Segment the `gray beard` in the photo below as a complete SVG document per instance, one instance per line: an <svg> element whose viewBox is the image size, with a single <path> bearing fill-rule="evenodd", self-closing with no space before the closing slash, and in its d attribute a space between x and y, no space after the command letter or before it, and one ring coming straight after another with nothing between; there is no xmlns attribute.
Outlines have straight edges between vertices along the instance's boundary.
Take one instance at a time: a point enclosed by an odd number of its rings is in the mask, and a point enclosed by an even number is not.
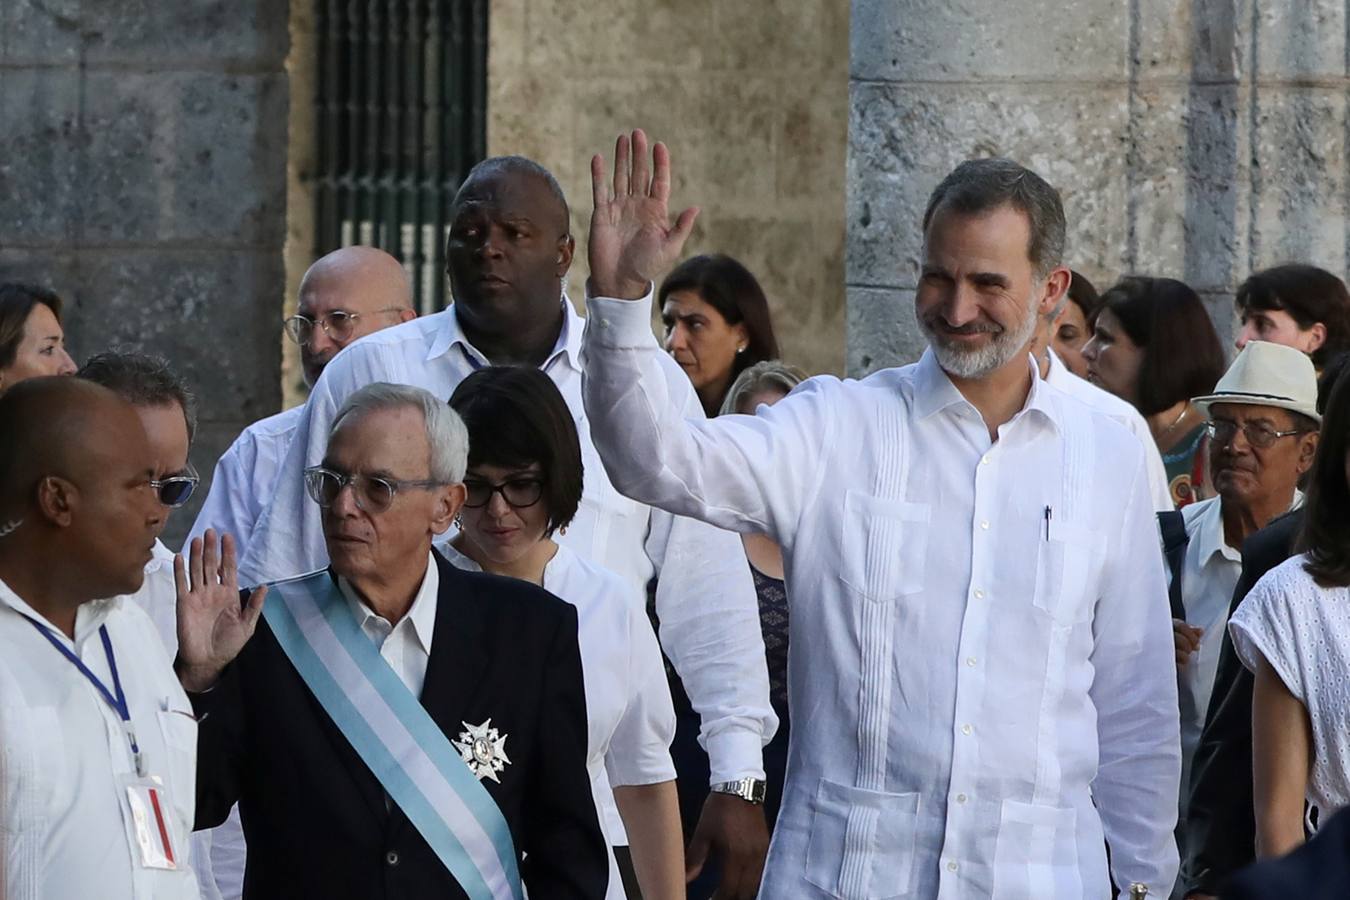
<svg viewBox="0 0 1350 900"><path fill-rule="evenodd" d="M945 343L943 337L932 330L924 320L920 318L919 323L941 368L951 376L967 380L982 379L1006 365L1027 347L1036 329L1038 316L1032 308L1013 331L1006 330L993 335L986 346L973 350L966 350Z"/></svg>

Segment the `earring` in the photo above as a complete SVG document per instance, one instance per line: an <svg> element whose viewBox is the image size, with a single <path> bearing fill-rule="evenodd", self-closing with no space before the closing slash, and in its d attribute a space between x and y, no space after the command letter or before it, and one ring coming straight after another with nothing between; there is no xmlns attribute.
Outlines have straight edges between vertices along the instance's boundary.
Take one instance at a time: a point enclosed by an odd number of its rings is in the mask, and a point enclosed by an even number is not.
<svg viewBox="0 0 1350 900"><path fill-rule="evenodd" d="M746 350L746 345L742 345L737 348L736 352L738 355L742 353Z"/></svg>

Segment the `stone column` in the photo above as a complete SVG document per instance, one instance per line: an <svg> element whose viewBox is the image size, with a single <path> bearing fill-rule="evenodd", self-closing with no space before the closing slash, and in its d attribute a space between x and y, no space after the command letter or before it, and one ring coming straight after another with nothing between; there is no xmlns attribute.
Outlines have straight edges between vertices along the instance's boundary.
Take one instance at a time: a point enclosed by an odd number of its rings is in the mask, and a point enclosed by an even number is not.
<svg viewBox="0 0 1350 900"><path fill-rule="evenodd" d="M940 0L852 0L847 229L848 366L852 375L915 359L925 346L911 313L923 210L929 192L953 165L970 156L1007 155L1037 170L1061 190L1069 220L1069 262L1103 288L1125 273L1165 275L1185 280L1204 296L1225 344L1234 336L1233 291L1250 272L1285 261L1309 261L1344 276L1350 256L1347 91L1350 77L1345 0L1076 0L1072 2L951 3Z"/></svg>
<svg viewBox="0 0 1350 900"><path fill-rule="evenodd" d="M65 300L67 342L77 362L105 349L128 348L162 354L187 378L202 400L194 459L205 478L217 457L244 425L279 409L279 328L284 286L282 254L286 207L288 6L287 2L198 0L187 2L39 0L4 0L0 5L0 280L27 280L53 287ZM194 511L178 511L165 535L171 546L190 526Z"/></svg>

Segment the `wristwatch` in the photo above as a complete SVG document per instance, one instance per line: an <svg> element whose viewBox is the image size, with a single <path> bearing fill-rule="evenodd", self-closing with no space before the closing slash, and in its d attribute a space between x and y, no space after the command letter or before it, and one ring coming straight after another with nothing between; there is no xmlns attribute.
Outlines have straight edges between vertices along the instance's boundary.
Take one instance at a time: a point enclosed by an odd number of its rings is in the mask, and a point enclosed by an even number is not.
<svg viewBox="0 0 1350 900"><path fill-rule="evenodd" d="M724 782L711 785L710 792L733 795L753 804L764 804L766 789L766 781L747 777L734 781Z"/></svg>

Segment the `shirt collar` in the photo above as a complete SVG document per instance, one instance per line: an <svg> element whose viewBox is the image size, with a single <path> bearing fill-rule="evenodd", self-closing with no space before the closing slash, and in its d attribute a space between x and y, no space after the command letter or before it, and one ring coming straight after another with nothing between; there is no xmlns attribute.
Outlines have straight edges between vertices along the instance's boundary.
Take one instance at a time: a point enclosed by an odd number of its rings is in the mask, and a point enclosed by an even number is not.
<svg viewBox="0 0 1350 900"><path fill-rule="evenodd" d="M973 410L973 406L960 392L940 365L931 347L926 349L917 366L914 384L914 408L917 418L923 419L955 406L963 405ZM1026 358L1032 374L1031 388L1022 410L1014 417L1013 422L1029 413L1033 413L1058 431L1058 419L1051 397L1051 392L1045 389L1034 359L1028 354Z"/></svg>
<svg viewBox="0 0 1350 900"><path fill-rule="evenodd" d="M439 590L439 574L434 558L428 554L426 572L411 607L403 620L394 625L395 629L405 620L410 620L415 634L425 652L430 655L435 624L437 595ZM360 627L373 618L384 620L361 601L352 585L343 576L337 576L337 582L340 590Z"/></svg>
<svg viewBox="0 0 1350 900"><path fill-rule="evenodd" d="M441 319L440 326L427 354L427 361L444 356L452 351L464 354L472 367L476 369L492 365L485 355L472 345L463 333L453 303L438 315ZM556 358L560 356L576 371L581 372L580 356L584 322L564 293L560 299L563 315L563 325L557 341L542 368L546 368Z"/></svg>
<svg viewBox="0 0 1350 900"><path fill-rule="evenodd" d="M147 575L157 571L166 566L172 567L175 554L166 547L161 541L157 539L152 550L152 558L145 568L145 572Z"/></svg>
<svg viewBox="0 0 1350 900"><path fill-rule="evenodd" d="M1208 502L1209 506L1196 517L1191 539L1196 542L1197 546L1199 566L1204 567L1216 553L1229 561L1240 563L1242 558L1240 548L1229 547L1225 541L1222 513L1222 498L1216 497ZM1296 509L1302 505L1304 494L1296 489L1293 501L1290 506L1290 510Z"/></svg>
<svg viewBox="0 0 1350 900"><path fill-rule="evenodd" d="M77 611L75 627L75 643L81 642L91 633L106 622L111 614L122 606L123 597L117 597L90 601L81 605ZM66 639L64 634L52 623L32 607L1 579L0 581L0 604L7 606L23 616L37 621L46 626L62 640Z"/></svg>

